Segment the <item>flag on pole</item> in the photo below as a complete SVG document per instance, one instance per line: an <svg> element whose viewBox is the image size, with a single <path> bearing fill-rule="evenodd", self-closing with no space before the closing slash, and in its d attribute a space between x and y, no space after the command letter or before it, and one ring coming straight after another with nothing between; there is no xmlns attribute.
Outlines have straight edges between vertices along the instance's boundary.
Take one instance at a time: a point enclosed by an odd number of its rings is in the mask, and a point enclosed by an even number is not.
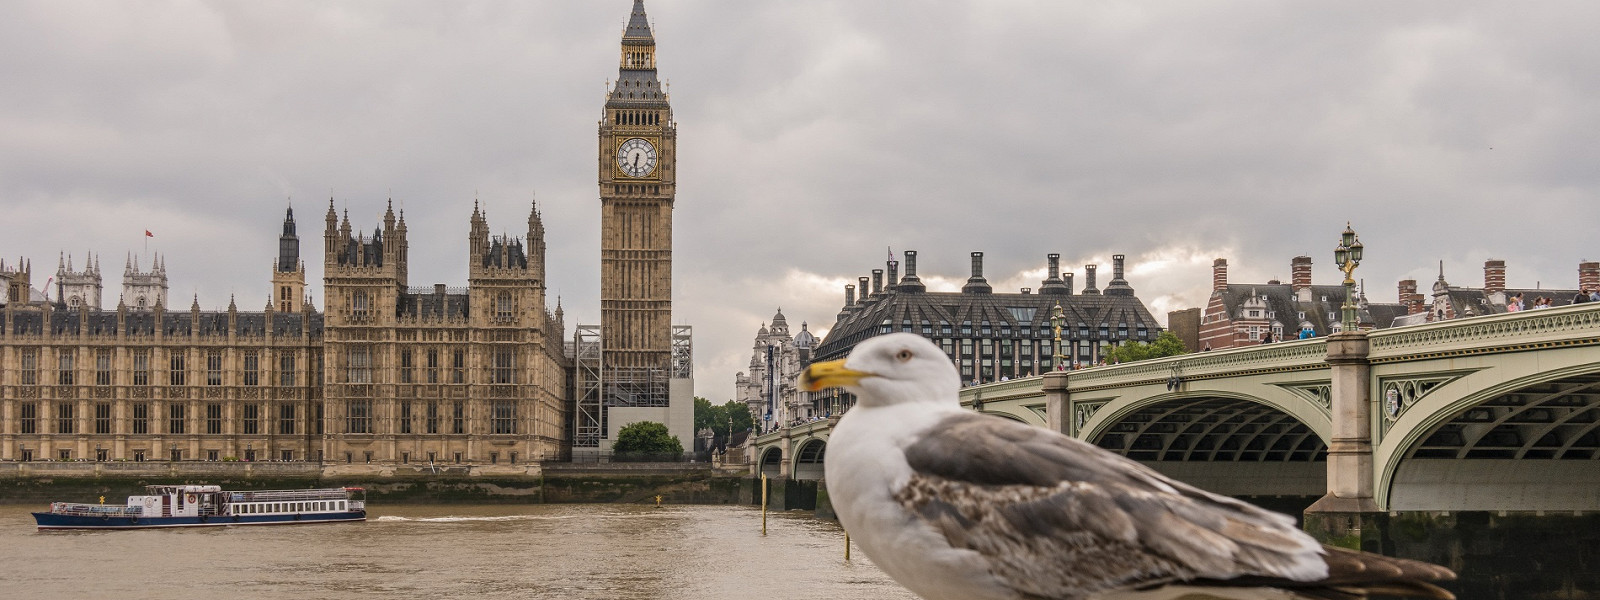
<svg viewBox="0 0 1600 600"><path fill-rule="evenodd" d="M147 237L153 237L153 233L149 230L145 230L144 234L146 238Z"/></svg>
<svg viewBox="0 0 1600 600"><path fill-rule="evenodd" d="M894 255L892 251L892 247L886 247L888 251L888 261L892 262L895 260Z"/></svg>

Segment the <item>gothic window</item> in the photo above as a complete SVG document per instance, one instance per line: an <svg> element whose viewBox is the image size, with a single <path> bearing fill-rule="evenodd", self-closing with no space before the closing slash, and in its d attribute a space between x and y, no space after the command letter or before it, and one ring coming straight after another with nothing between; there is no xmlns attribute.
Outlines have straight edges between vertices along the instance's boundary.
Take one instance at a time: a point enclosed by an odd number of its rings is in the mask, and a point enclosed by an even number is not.
<svg viewBox="0 0 1600 600"><path fill-rule="evenodd" d="M492 381L497 384L510 384L515 383L515 349L508 347L500 347L495 349L493 377Z"/></svg>
<svg viewBox="0 0 1600 600"><path fill-rule="evenodd" d="M291 352L286 352L280 356L280 373L279 386L295 386L295 355Z"/></svg>
<svg viewBox="0 0 1600 600"><path fill-rule="evenodd" d="M405 434L412 434L412 401L402 401L400 408L400 415L399 424L400 433Z"/></svg>
<svg viewBox="0 0 1600 600"><path fill-rule="evenodd" d="M260 374L259 359L259 355L257 351L245 351L244 358L243 384L247 386L254 386L259 385Z"/></svg>
<svg viewBox="0 0 1600 600"><path fill-rule="evenodd" d="M493 407L492 431L496 434L516 434L516 413L514 400L495 400Z"/></svg>
<svg viewBox="0 0 1600 600"><path fill-rule="evenodd" d="M20 363L20 383L24 385L33 385L37 383L38 359L38 350L35 348L25 348L21 350Z"/></svg>
<svg viewBox="0 0 1600 600"><path fill-rule="evenodd" d="M351 399L347 407L347 433L356 434L362 434L371 433L371 408L369 399Z"/></svg>
<svg viewBox="0 0 1600 600"><path fill-rule="evenodd" d="M108 349L98 349L96 353L96 385L101 386L107 386L112 384L112 350Z"/></svg>
<svg viewBox="0 0 1600 600"><path fill-rule="evenodd" d="M280 405L279 412L279 434L288 435L293 435L295 432L296 407L292 404L285 403Z"/></svg>
<svg viewBox="0 0 1600 600"><path fill-rule="evenodd" d="M74 366L75 353L74 349L70 349L64 348L59 351L58 360L58 384L63 385L73 385L74 381L75 365Z"/></svg>
<svg viewBox="0 0 1600 600"><path fill-rule="evenodd" d="M185 385L186 354L185 350L179 349L169 350L169 385L176 386L180 386Z"/></svg>
<svg viewBox="0 0 1600 600"><path fill-rule="evenodd" d="M18 434L32 434L39 433L38 422L38 404L33 402L27 402L19 404Z"/></svg>
<svg viewBox="0 0 1600 600"><path fill-rule="evenodd" d="M371 347L364 345L356 345L350 347L348 359L347 383L371 383L372 362Z"/></svg>
<svg viewBox="0 0 1600 600"><path fill-rule="evenodd" d="M242 417L241 421L242 429L242 433L248 435L255 435L259 433L260 425L260 407L256 404L242 404Z"/></svg>
<svg viewBox="0 0 1600 600"><path fill-rule="evenodd" d="M399 372L400 383L412 383L413 353L412 349L406 348L401 351L400 362L400 374Z"/></svg>
<svg viewBox="0 0 1600 600"><path fill-rule="evenodd" d="M351 302L351 308L353 320L361 321L367 319L369 315L370 309L368 296L366 292L361 290L357 290L352 293Z"/></svg>
<svg viewBox="0 0 1600 600"><path fill-rule="evenodd" d="M207 374L207 386L217 386L222 385L222 367L223 359L221 350L210 350L207 354L206 362Z"/></svg>
<svg viewBox="0 0 1600 600"><path fill-rule="evenodd" d="M429 401L426 406L425 427L426 434L435 434L439 433L439 403L436 401ZM430 456L430 462L432 461Z"/></svg>
<svg viewBox="0 0 1600 600"><path fill-rule="evenodd" d="M149 434L149 403L145 402L131 404L132 413L131 428L133 434Z"/></svg>
<svg viewBox="0 0 1600 600"><path fill-rule="evenodd" d="M223 433L223 406L219 403L208 403L206 406L206 433L215 435Z"/></svg>
<svg viewBox="0 0 1600 600"><path fill-rule="evenodd" d="M74 420L74 404L69 401L57 403L55 416L57 421L56 433L61 434L70 434L75 433Z"/></svg>
<svg viewBox="0 0 1600 600"><path fill-rule="evenodd" d="M429 348L427 351L426 361L427 375L427 383L432 384L439 383L439 352L437 348Z"/></svg>
<svg viewBox="0 0 1600 600"><path fill-rule="evenodd" d="M499 319L510 319L513 314L513 310L512 295L507 291L500 291L497 297L496 304L496 314Z"/></svg>
<svg viewBox="0 0 1600 600"><path fill-rule="evenodd" d="M144 295L137 296L136 304L137 308L142 309L147 309L147 299Z"/></svg>
<svg viewBox="0 0 1600 600"><path fill-rule="evenodd" d="M108 434L112 433L112 405L108 402L98 402L95 407L95 434Z"/></svg>
<svg viewBox="0 0 1600 600"><path fill-rule="evenodd" d="M457 401L453 403L453 413L452 417L453 433L458 434L466 434L466 411L464 402Z"/></svg>
<svg viewBox="0 0 1600 600"><path fill-rule="evenodd" d="M78 295L75 294L68 299L68 304L71 309L76 309L80 307L82 301Z"/></svg>
<svg viewBox="0 0 1600 600"><path fill-rule="evenodd" d="M452 376L452 383L460 384L465 382L465 350L457 349L453 353Z"/></svg>
<svg viewBox="0 0 1600 600"><path fill-rule="evenodd" d="M168 411L168 434L183 434L186 432L185 421L185 405L176 403L170 403L167 405Z"/></svg>

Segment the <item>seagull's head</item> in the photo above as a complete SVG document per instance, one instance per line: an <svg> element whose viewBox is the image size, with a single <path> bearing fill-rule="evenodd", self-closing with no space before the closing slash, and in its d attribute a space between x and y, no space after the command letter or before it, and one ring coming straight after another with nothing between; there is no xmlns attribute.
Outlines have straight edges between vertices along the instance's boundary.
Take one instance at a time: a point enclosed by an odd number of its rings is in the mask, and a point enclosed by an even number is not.
<svg viewBox="0 0 1600 600"><path fill-rule="evenodd" d="M801 375L799 385L808 392L833 387L842 387L857 395L860 405L879 406L911 402L958 405L960 377L949 357L928 339L909 333L894 333L870 338L856 345L846 359L811 364Z"/></svg>

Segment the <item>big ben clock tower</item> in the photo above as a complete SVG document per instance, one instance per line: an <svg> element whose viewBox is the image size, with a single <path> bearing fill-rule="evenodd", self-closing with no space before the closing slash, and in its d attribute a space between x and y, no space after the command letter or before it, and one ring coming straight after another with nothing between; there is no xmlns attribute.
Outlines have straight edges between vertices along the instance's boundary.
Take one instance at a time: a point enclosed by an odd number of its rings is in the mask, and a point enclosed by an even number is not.
<svg viewBox="0 0 1600 600"><path fill-rule="evenodd" d="M609 95L599 127L598 178L601 206L601 317L602 361L606 368L641 372L668 369L671 350L672 212L675 190L675 127L667 94L657 76L655 43L642 0L635 0L621 43L618 78Z"/></svg>

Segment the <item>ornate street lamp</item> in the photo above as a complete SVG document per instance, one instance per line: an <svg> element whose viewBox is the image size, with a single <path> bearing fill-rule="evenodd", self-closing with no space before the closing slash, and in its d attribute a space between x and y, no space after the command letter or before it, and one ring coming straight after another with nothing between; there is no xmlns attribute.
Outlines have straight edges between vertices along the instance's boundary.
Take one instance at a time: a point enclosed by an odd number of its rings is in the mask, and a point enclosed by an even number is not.
<svg viewBox="0 0 1600 600"><path fill-rule="evenodd" d="M1058 302L1053 308L1050 320L1053 330L1054 356L1053 354L1054 366L1054 370L1061 371L1067 370L1064 362L1067 357L1062 351L1062 342L1061 331L1062 325L1065 319L1064 310Z"/></svg>
<svg viewBox="0 0 1600 600"><path fill-rule="evenodd" d="M1353 271L1358 267L1363 255L1364 246L1347 221L1347 229L1342 233L1339 246L1335 250L1335 263L1344 274L1345 299L1341 311L1341 330L1347 332L1355 332L1359 327L1358 307L1355 300Z"/></svg>

